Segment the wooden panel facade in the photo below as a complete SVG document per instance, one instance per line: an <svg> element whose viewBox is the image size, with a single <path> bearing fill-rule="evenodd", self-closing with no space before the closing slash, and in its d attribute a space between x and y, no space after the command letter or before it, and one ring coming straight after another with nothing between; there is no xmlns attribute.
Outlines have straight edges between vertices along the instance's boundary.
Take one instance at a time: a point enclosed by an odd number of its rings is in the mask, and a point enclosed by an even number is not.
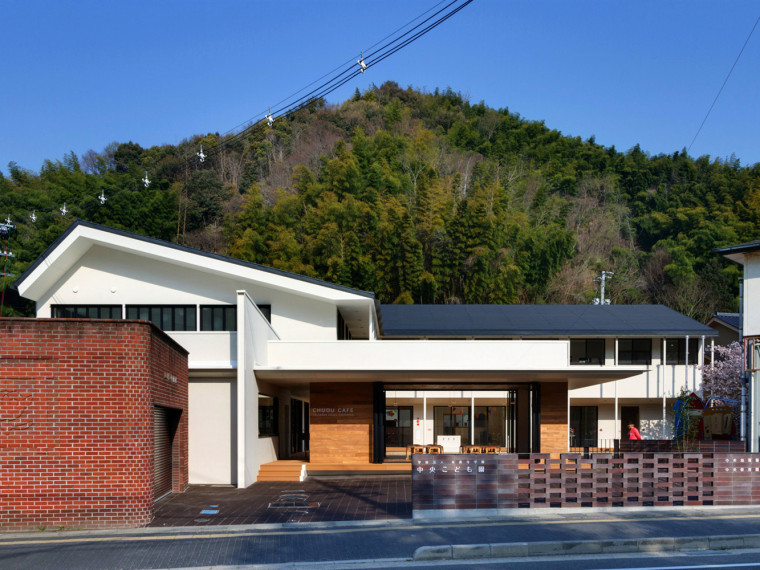
<svg viewBox="0 0 760 570"><path fill-rule="evenodd" d="M373 415L373 385L369 383L312 383L310 390L310 463L370 463L372 459Z"/></svg>
<svg viewBox="0 0 760 570"><path fill-rule="evenodd" d="M566 383L541 383L540 388L540 421L541 453L563 453L568 451L568 391Z"/></svg>

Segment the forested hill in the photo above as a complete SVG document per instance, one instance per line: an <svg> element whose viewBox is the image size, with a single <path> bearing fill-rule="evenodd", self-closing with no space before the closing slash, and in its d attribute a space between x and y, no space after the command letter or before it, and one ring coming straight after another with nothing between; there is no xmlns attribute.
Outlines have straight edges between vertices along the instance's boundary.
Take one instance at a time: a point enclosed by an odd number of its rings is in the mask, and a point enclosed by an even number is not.
<svg viewBox="0 0 760 570"><path fill-rule="evenodd" d="M717 257L711 249L758 238L760 217L760 164L743 168L736 159L691 158L684 152L652 157L637 147L624 152L561 134L539 122L523 120L518 114L471 103L453 91L424 93L386 82L332 108L319 102L236 137L196 136L180 144L146 148L130 141L58 161L45 161L38 176L11 163L0 181L0 213L17 223L11 235L12 273L19 275L75 218L80 218L375 292L383 302L426 303L589 303L598 293L594 278L602 270L615 272L606 289L613 303L662 303L702 320L717 310L734 310L739 268ZM202 163L197 154L201 144L208 155ZM150 182L147 189L141 180L147 171ZM68 212L64 217L59 210L65 202Z"/></svg>

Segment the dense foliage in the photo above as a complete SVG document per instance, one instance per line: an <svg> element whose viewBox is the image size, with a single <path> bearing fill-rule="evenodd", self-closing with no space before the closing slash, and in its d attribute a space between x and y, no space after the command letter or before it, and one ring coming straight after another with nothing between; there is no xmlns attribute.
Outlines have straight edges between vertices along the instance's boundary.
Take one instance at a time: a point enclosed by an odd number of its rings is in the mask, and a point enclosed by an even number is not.
<svg viewBox="0 0 760 570"><path fill-rule="evenodd" d="M598 293L594 277L602 270L615 272L606 290L614 303L663 303L698 319L734 308L739 268L718 258L711 249L757 238L756 228L760 217L760 165L742 167L736 159L691 158L684 152L650 157L637 146L625 152L568 136L508 111L471 103L453 91L425 93L386 82L332 108L319 101L269 126L262 124L237 137L199 136L178 144L145 149L132 142L111 145L102 151L45 162L38 176L11 163L6 176L0 176L0 212L18 223L10 238L13 273L18 274L77 217L376 292L383 302L426 303L590 303ZM209 156L202 163L196 154L202 143ZM141 181L146 171L152 183L146 188ZM102 189L108 202L97 201ZM69 214L58 212L65 201Z"/></svg>

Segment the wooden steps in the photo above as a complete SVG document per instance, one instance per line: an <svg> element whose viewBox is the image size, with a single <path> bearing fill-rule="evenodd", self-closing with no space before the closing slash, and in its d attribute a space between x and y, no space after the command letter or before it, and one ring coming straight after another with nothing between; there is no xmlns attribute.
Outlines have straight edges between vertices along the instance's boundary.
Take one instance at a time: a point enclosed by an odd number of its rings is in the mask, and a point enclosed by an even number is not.
<svg viewBox="0 0 760 570"><path fill-rule="evenodd" d="M378 474L376 475L403 473L411 473L411 463L401 462L395 462L379 464L363 463L323 463L308 463L306 467L308 475L325 474L359 474L363 475Z"/></svg>
<svg viewBox="0 0 760 570"><path fill-rule="evenodd" d="M258 474L257 481L303 481L306 476L306 471L304 462L292 460L285 460L281 461L276 461L261 465Z"/></svg>
<svg viewBox="0 0 760 570"><path fill-rule="evenodd" d="M261 465L256 481L303 481L307 475L351 475L370 475L411 474L411 463L405 462L393 462L380 464L362 463L307 463L295 460L280 460Z"/></svg>

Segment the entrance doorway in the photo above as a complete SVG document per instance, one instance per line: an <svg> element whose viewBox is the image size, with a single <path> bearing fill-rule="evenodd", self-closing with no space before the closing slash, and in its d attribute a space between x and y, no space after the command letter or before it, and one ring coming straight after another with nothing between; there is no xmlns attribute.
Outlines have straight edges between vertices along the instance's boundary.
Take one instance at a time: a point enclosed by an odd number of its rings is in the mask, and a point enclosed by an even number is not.
<svg viewBox="0 0 760 570"><path fill-rule="evenodd" d="M384 424L386 449L398 447L405 447L413 443L412 420L413 406L400 406L396 405L386 407Z"/></svg>
<svg viewBox="0 0 760 570"><path fill-rule="evenodd" d="M309 425L308 402L295 399L290 399L290 456L307 452L309 447Z"/></svg>
<svg viewBox="0 0 760 570"><path fill-rule="evenodd" d="M621 406L621 422L620 429L621 439L628 440L628 425L633 424L640 429L639 420L639 406Z"/></svg>
<svg viewBox="0 0 760 570"><path fill-rule="evenodd" d="M598 406L570 406L570 448L585 447L598 447Z"/></svg>
<svg viewBox="0 0 760 570"><path fill-rule="evenodd" d="M448 453L459 452L463 445L499 446L509 453L529 453L540 448L540 388L536 383L527 384L450 384L411 384L379 385L375 394L374 425L374 451L378 462L407 457L407 448L411 445L445 445Z"/></svg>
<svg viewBox="0 0 760 570"><path fill-rule="evenodd" d="M173 468L177 460L178 453L175 448L175 438L182 411L155 405L153 423L153 460L154 474L153 478L154 500L157 501L164 496L172 492L175 474Z"/></svg>
<svg viewBox="0 0 760 570"><path fill-rule="evenodd" d="M459 436L461 442L466 443L472 441L474 445L493 445L507 447L507 406L474 406L474 426L471 416L473 408L461 406L434 406L434 433L436 440L439 435L454 435Z"/></svg>

